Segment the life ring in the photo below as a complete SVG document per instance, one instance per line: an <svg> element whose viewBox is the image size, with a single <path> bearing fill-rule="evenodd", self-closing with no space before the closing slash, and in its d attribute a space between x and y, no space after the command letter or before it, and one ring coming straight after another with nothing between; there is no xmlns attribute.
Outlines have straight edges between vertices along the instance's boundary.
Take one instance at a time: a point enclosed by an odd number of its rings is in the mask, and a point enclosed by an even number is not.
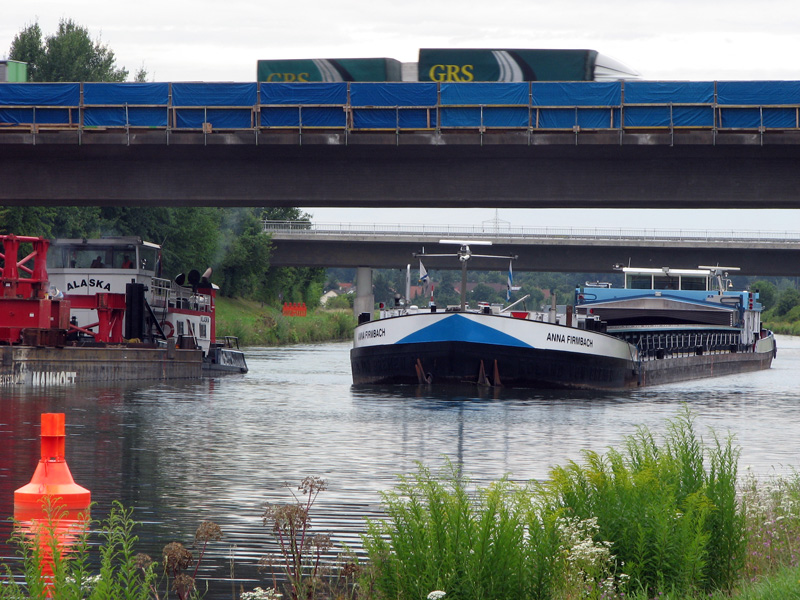
<svg viewBox="0 0 800 600"><path fill-rule="evenodd" d="M171 322L170 321L166 321L165 320L163 330L164 328L166 338L170 338L173 337L174 332L174 328Z"/></svg>

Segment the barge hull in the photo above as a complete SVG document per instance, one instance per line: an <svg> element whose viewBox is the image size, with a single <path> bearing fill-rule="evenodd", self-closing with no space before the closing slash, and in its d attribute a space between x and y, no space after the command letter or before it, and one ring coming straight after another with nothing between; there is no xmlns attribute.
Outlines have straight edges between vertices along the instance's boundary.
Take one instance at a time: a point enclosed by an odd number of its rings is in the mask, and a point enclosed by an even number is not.
<svg viewBox="0 0 800 600"><path fill-rule="evenodd" d="M697 379L708 378L769 369L773 359L773 352L746 352L744 353L726 353L697 356L668 358L660 360L651 360L642 364L642 386L650 386Z"/></svg>
<svg viewBox="0 0 800 600"><path fill-rule="evenodd" d="M770 369L774 352L722 353L648 360L639 364L610 357L586 355L535 349L506 348L499 346L462 342L441 342L437 343L363 347L350 350L354 384L417 384L421 383L446 384L479 383L481 360L488 383L494 384L496 360L499 385L506 387L553 389L586 389L609 390L642 387ZM416 365L418 360L425 379L420 378Z"/></svg>
<svg viewBox="0 0 800 600"><path fill-rule="evenodd" d="M199 379L202 375L202 351L197 349L122 347L63 347L8 346L0 348L0 386L27 385L35 386L70 385L85 383L142 380L182 379Z"/></svg>
<svg viewBox="0 0 800 600"><path fill-rule="evenodd" d="M480 383L481 362L487 383L509 387L564 389L620 389L638 386L639 381L635 362L614 357L528 348L524 348L460 341L438 342L359 347L351 349L351 361L354 384L417 384L421 383L446 384ZM418 360L424 380L418 373Z"/></svg>

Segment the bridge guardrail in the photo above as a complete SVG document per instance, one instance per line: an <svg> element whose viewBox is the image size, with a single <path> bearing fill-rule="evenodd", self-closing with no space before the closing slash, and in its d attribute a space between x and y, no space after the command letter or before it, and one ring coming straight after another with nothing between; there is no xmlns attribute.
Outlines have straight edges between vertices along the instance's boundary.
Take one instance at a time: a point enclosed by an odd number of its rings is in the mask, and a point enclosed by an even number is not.
<svg viewBox="0 0 800 600"><path fill-rule="evenodd" d="M265 220L262 225L266 233L296 233L311 236L359 234L378 236L419 235L436 235L454 237L480 238L573 239L675 242L688 241L697 242L734 241L768 243L800 243L800 231L725 230L721 231L704 230L615 228L535 227L496 227L492 225L474 225L386 224L350 223L317 223L305 221L279 221Z"/></svg>
<svg viewBox="0 0 800 600"><path fill-rule="evenodd" d="M76 130L80 133L110 130L162 130L166 132L185 132L250 131L256 135L285 131L299 132L319 130L343 133L374 132L416 133L421 131L456 132L524 131L531 135L539 133L650 132L710 131L714 133L800 131L800 81L745 82L674 82L620 81L614 82L430 83L300 83L0 83L0 131Z"/></svg>

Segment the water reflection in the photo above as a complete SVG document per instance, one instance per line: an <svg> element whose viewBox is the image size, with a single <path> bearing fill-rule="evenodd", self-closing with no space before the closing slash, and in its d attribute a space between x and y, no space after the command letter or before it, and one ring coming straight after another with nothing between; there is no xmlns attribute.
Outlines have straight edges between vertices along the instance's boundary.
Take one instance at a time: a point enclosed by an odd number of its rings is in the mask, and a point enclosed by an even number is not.
<svg viewBox="0 0 800 600"><path fill-rule="evenodd" d="M190 542L201 519L212 519L222 526L226 540L212 549L204 575L224 580L209 598L230 598L229 557L233 553L237 578L259 579L255 564L269 544L261 519L264 502L285 502L291 498L283 483L295 486L308 474L327 478L330 488L320 496L313 524L318 531L332 533L335 541L358 547L364 516L379 515L380 494L394 485L397 474L413 472L418 461L437 469L447 456L477 482L487 482L508 474L518 481L546 478L550 466L580 459L581 449L602 451L645 424L656 432L688 402L697 417L698 431L707 436L708 426L723 435L732 432L742 448L742 462L763 475L795 465L800 443L791 426L800 416L797 374L800 363L800 338L780 338L778 358L770 371L620 393L573 391L546 392L468 387L444 390L426 386L364 388L351 386L348 344L326 344L277 349L249 349L250 373L198 382L31 390L4 390L0 412L0 511L7 516L13 512L13 490L28 482L39 457L39 415L43 412L66 412L67 425L67 459L76 481L91 490L97 505L94 516L106 515L113 499L135 508L135 518L144 524L140 532L143 550L158 557L162 546L171 541ZM4 522L0 537L7 540L8 524ZM6 557L14 551L3 545L0 553Z"/></svg>

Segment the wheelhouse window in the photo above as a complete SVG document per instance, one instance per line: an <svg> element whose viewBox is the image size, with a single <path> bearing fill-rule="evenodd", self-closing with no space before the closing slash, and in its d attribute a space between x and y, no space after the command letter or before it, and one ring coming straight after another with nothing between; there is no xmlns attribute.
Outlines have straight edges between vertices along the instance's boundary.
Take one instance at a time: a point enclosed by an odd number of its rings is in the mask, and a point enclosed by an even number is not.
<svg viewBox="0 0 800 600"><path fill-rule="evenodd" d="M695 290L704 291L708 289L707 284L707 279L704 277L682 276L681 281L681 289L686 290Z"/></svg>
<svg viewBox="0 0 800 600"><path fill-rule="evenodd" d="M140 247L139 250L139 268L143 270L156 272L156 275L159 275L158 270L158 252L156 248Z"/></svg>
<svg viewBox="0 0 800 600"><path fill-rule="evenodd" d="M626 277L626 288L631 289L652 289L652 278L650 275L646 275L628 274Z"/></svg>
<svg viewBox="0 0 800 600"><path fill-rule="evenodd" d="M110 268L116 269L127 268L136 268L136 247L132 245L126 246L81 245L63 246L49 249L47 261L47 267L53 269L71 269Z"/></svg>
<svg viewBox="0 0 800 600"><path fill-rule="evenodd" d="M653 283L653 289L665 290L669 290L678 289L680 284L678 277L664 276L655 276Z"/></svg>

